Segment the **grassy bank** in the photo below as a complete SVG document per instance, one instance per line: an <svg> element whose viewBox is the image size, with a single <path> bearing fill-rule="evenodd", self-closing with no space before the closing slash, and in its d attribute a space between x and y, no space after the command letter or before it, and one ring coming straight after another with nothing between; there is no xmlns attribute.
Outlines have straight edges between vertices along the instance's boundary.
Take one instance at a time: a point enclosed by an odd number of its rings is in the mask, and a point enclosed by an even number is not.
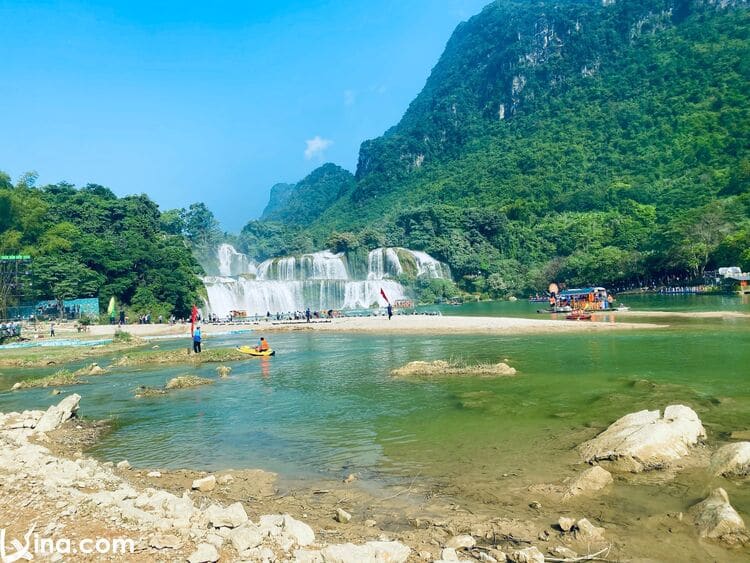
<svg viewBox="0 0 750 563"><path fill-rule="evenodd" d="M160 350L151 350L130 352L116 358L112 366L126 367L146 365L154 365L187 364L199 365L203 363L213 363L246 360L249 356L240 352L233 348L221 348L206 350L198 354L193 353L187 349L181 349L164 351Z"/></svg>

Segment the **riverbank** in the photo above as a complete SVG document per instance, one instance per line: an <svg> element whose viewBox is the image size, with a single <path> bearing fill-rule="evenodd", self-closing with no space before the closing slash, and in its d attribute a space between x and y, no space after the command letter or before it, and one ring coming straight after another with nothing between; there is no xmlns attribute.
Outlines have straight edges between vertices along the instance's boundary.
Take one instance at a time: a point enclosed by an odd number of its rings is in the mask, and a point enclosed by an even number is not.
<svg viewBox="0 0 750 563"><path fill-rule="evenodd" d="M355 473L337 481L280 482L276 475L258 470L222 470L211 474L185 469L132 468L124 459L115 466L87 456L84 451L108 431L107 424L74 418L80 396L70 395L49 410L0 415L0 513L8 538L22 539L34 524L36 537L76 543L85 538L132 539L135 552L108 558L117 561L186 560L190 561L283 560L310 561L432 561L457 557L486 561L566 561L598 553L603 560L701 561L705 560L742 561L747 555L747 534L742 530L700 540L702 521L695 502L707 494L701 491L684 515L664 506L642 519L622 514L624 497L646 482L666 490L684 485L674 481L676 473L699 472L706 487L705 473L711 451L696 441L706 436L692 410L673 406L657 424L668 426L658 437L672 445L648 450L648 442L630 442L622 456L651 462L655 469L645 474L610 473L596 465L560 469L560 481L505 491L502 502L482 498L482 487L474 487L477 501L466 506L417 474L386 492L372 488ZM611 447L602 441L618 427L616 423L594 440L580 446L588 451ZM646 430L653 424L645 410L638 414ZM672 455L668 458L647 459L638 447L657 455ZM101 561L101 555L79 556L74 560Z"/></svg>
<svg viewBox="0 0 750 563"><path fill-rule="evenodd" d="M468 334L476 333L521 334L647 329L662 328L666 326L652 323L597 321L596 317L590 321L569 321L561 319L533 319L514 317L486 317L419 315L396 315L390 321L384 316L362 317L342 317L331 320L295 321L265 321L241 323L201 324L203 336L222 335L245 331L254 331L258 332L306 330L325 332L419 333L426 334L453 334L457 332ZM122 329L138 337L190 337L190 325L150 325L128 325ZM90 328L89 337L110 337L117 327L107 325L97 325Z"/></svg>

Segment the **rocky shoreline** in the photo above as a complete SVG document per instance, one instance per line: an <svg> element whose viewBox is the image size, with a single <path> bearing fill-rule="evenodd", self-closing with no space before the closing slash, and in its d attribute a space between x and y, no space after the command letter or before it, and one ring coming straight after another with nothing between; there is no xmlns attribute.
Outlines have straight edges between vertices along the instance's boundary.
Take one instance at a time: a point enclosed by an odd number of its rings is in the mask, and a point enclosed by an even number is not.
<svg viewBox="0 0 750 563"><path fill-rule="evenodd" d="M618 529L600 518L584 517L614 486L628 482L628 475L661 474L663 479L691 464L718 478L746 479L750 473L750 442L727 444L712 455L700 446L707 433L693 410L681 405L626 415L578 449L583 460L593 464L562 483L529 487L525 494L530 501L528 510L539 515L516 519L473 513L450 503L405 489L390 498L378 498L356 487L355 474L327 489L279 491L274 475L261 471L226 471L210 474L194 471L133 470L125 460L114 466L83 455L78 449L96 439L101 425L76 419L80 396L73 393L46 411L0 414L0 514L8 536L22 538L33 522L42 537L126 537L134 540L135 551L123 559L110 555L111 560L144 561L166 560L196 563L219 561L308 561L312 562L397 561L450 561L463 560L527 562L602 560L611 561L632 560L629 544ZM671 516L683 532L696 536L713 553L742 558L750 544L745 524L722 487L714 487L685 514ZM559 512L551 519L550 510Z"/></svg>

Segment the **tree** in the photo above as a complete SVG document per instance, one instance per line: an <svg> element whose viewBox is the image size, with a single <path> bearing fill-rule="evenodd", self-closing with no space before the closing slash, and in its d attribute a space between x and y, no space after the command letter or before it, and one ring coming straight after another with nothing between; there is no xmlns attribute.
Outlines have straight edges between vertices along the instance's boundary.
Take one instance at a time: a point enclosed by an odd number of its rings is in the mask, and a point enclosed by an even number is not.
<svg viewBox="0 0 750 563"><path fill-rule="evenodd" d="M104 281L104 277L88 268L77 260L67 255L46 256L35 259L32 263L33 278L42 294L50 295L58 302L58 306L61 316L63 311L63 301L69 299L95 296Z"/></svg>

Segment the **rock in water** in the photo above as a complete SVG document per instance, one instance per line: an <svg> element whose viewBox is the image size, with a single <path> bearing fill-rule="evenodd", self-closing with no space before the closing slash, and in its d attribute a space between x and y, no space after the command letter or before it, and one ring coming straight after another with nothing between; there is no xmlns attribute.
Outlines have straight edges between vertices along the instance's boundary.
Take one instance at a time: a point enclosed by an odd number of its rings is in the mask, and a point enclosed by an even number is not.
<svg viewBox="0 0 750 563"><path fill-rule="evenodd" d="M698 416L691 408L681 405L671 405L666 408L661 418L659 411L642 411L629 414L619 419L597 437L581 445L579 450L584 460L590 463L597 461L615 461L611 468L634 472L665 467L689 453L689 448L706 436L705 431Z"/></svg>
<svg viewBox="0 0 750 563"><path fill-rule="evenodd" d="M58 405L50 406L37 423L35 428L37 432L45 432L53 430L57 428L64 422L73 416L78 408L81 396L77 394L73 394L63 399Z"/></svg>
<svg viewBox="0 0 750 563"><path fill-rule="evenodd" d="M606 470L599 466L594 466L584 471L570 483L567 490L563 495L563 501L579 495L591 495L609 485L613 480L612 475Z"/></svg>
<svg viewBox="0 0 750 563"><path fill-rule="evenodd" d="M748 538L744 522L737 512L731 505L726 491L722 488L717 488L703 501L691 508L697 526L701 537L718 540L731 545L748 542Z"/></svg>
<svg viewBox="0 0 750 563"><path fill-rule="evenodd" d="M711 463L711 471L714 476L736 477L744 477L750 475L750 442L740 442L723 446L712 456Z"/></svg>
<svg viewBox="0 0 750 563"><path fill-rule="evenodd" d="M116 466L119 469L123 470L127 470L131 469L131 467L130 463L126 460L121 460L123 461L118 462Z"/></svg>
<svg viewBox="0 0 750 563"><path fill-rule="evenodd" d="M188 558L188 563L213 563L219 560L219 554L214 545L206 543L201 543L198 547Z"/></svg>
<svg viewBox="0 0 750 563"><path fill-rule="evenodd" d="M219 366L216 368L217 374L218 374L220 378L227 378L231 372L232 368L228 366Z"/></svg>
<svg viewBox="0 0 750 563"><path fill-rule="evenodd" d="M191 486L193 490L198 490L202 492L208 492L214 489L216 485L216 479L214 475L208 475L208 476L194 480Z"/></svg>

